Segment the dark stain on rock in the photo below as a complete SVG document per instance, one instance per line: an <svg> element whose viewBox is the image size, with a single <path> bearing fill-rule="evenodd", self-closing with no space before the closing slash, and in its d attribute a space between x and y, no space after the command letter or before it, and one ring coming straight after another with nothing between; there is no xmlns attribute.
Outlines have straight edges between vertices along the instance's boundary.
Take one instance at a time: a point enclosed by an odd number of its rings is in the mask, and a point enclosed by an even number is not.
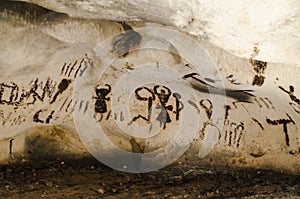
<svg viewBox="0 0 300 199"><path fill-rule="evenodd" d="M123 28L126 32L121 33L114 37L111 42L112 48L109 52L113 53L119 57L123 57L127 56L130 52L131 51L138 47L141 41L142 37L139 33L135 31L127 24L122 22L121 25L122 23Z"/></svg>
<svg viewBox="0 0 300 199"><path fill-rule="evenodd" d="M251 156L255 158L257 158L261 157L265 155L265 153L260 151L260 152L253 153L255 152L249 154L251 155Z"/></svg>
<svg viewBox="0 0 300 199"><path fill-rule="evenodd" d="M130 142L129 140L131 147L131 151L134 153L144 153L144 147L139 144L133 137L131 140L130 138Z"/></svg>
<svg viewBox="0 0 300 199"><path fill-rule="evenodd" d="M210 78L203 78L207 81L212 83L216 83L214 82L216 81Z"/></svg>
<svg viewBox="0 0 300 199"><path fill-rule="evenodd" d="M253 67L253 68L256 73L256 75L255 75L252 83L253 87L254 85L258 86L262 86L264 84L265 78L264 74L265 70L267 67L267 62L260 61L258 60L250 59L250 63Z"/></svg>
<svg viewBox="0 0 300 199"><path fill-rule="evenodd" d="M253 87L254 85L261 86L264 84L265 77L261 75L255 75L252 83Z"/></svg>
<svg viewBox="0 0 300 199"><path fill-rule="evenodd" d="M170 52L172 56L175 61L176 64L178 64L182 62L181 56L178 51L174 45L170 44L169 49L168 49Z"/></svg>

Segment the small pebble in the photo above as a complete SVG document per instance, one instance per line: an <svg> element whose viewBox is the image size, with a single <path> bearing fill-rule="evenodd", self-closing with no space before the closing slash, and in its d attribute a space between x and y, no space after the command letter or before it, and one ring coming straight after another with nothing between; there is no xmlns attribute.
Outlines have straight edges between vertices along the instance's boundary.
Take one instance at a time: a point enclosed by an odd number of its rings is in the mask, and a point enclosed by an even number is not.
<svg viewBox="0 0 300 199"><path fill-rule="evenodd" d="M54 184L50 181L48 181L44 184L48 187L52 187L53 185Z"/></svg>
<svg viewBox="0 0 300 199"><path fill-rule="evenodd" d="M8 190L9 190L10 186L9 185L5 185L5 189Z"/></svg>
<svg viewBox="0 0 300 199"><path fill-rule="evenodd" d="M104 192L104 191L101 187L99 190L98 188L98 193L103 194Z"/></svg>

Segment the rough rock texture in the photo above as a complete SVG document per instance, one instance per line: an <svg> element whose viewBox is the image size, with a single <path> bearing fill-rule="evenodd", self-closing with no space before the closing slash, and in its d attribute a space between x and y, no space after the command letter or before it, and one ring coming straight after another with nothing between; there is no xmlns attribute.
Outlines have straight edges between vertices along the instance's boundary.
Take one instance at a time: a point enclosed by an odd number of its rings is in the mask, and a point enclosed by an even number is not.
<svg viewBox="0 0 300 199"><path fill-rule="evenodd" d="M13 165L0 166L0 198L84 198L119 199L129 198L134 199L146 198L144 199L179 198L186 198L191 199L198 198L202 199L213 198L241 198L245 199L280 198L299 199L300 191L300 181L299 176L289 174L282 172L277 172L255 169L250 169L206 168L181 164L175 164L161 170L145 174L138 175L121 172L105 167L95 160L69 161L65 159L62 159L51 162L47 161L40 161L39 164L30 164L26 163Z"/></svg>
<svg viewBox="0 0 300 199"><path fill-rule="evenodd" d="M255 56L256 59L276 63L289 63L299 67L300 41L300 2L297 0L283 0L275 1L271 0L261 1L245 0L241 1L229 0L222 1L218 0L191 0L193 1L179 0L153 1L147 0L140 1L132 0L99 0L77 1L65 1L55 0L51 1L43 0L25 0L31 2L58 12L65 13L72 17L113 20L118 21L147 21L174 26L180 29L205 40L230 52L240 57L249 58Z"/></svg>
<svg viewBox="0 0 300 199"><path fill-rule="evenodd" d="M170 27L151 23L131 23L133 30L120 34L128 26L114 22L86 19L72 18L40 8L33 9L35 15L28 11L23 14L14 9L19 6L14 5L1 12L0 46L1 50L0 59L1 80L0 85L1 101L0 108L0 162L25 161L41 157L72 156L87 157L88 153L85 147L89 146L92 152L99 150L97 142L89 142L84 147L78 137L76 127L83 130L78 133L92 135L94 128L85 124L96 119L86 120L87 116L92 117L94 113L110 139L122 149L135 152L148 152L160 147L170 141L181 120L200 119L194 140L182 140L184 144L191 142L191 148L178 161L206 165L269 168L299 173L300 136L299 131L300 96L299 81L300 68L295 65L269 63L239 58L205 41L198 40L216 66L210 72L207 58L200 49L189 48L197 42L181 44L181 40L171 41L176 32L166 40L163 29L174 30ZM155 124L161 127L161 134L156 136L151 140L132 140L131 136L121 131L114 123L122 118L121 113L115 110L111 103L119 104L115 88L123 86L125 92L130 81L118 83L122 77L129 74L141 74L134 79L150 78L150 84L137 83L135 88L144 86L154 93L155 81L160 81L171 88L172 94L167 104L170 120L164 129L162 117L157 108L153 110ZM194 90L183 83L182 77L166 72L169 67L189 81L195 79L187 75L194 71L195 66L185 65L192 61L186 58L196 52L203 54L196 60L205 72L198 82L192 82ZM130 111L132 115L147 115L147 100L139 100L134 90L130 90ZM216 105L210 101L212 96L221 96L216 86L221 85L217 82L223 82L227 93L226 104L217 110L213 109ZM224 127L217 131L210 116L216 113L225 115ZM151 37L150 32L145 31L144 27L160 27L161 38ZM176 108L178 100L183 101L185 108L180 114L196 113L177 118ZM152 74L161 74L165 79L174 78L180 82L176 87L172 87L172 81L163 81ZM153 63L147 73L138 73L140 64ZM157 92L153 107L163 106ZM149 123L141 119L132 122L149 128ZM147 49L128 51L127 47L133 48L138 47ZM103 55L99 44L106 40L104 47ZM195 97L186 96L186 92L195 93ZM109 66L104 64L113 58L113 62ZM214 75L217 70L220 74L221 80ZM213 90L212 95L208 94L208 86ZM208 127L212 128L212 133L207 133ZM189 41L183 39L186 35L182 33L182 41ZM151 48L152 44L160 48ZM124 92L120 99L127 94ZM189 133L190 127L185 133ZM92 140L96 137L90 136Z"/></svg>

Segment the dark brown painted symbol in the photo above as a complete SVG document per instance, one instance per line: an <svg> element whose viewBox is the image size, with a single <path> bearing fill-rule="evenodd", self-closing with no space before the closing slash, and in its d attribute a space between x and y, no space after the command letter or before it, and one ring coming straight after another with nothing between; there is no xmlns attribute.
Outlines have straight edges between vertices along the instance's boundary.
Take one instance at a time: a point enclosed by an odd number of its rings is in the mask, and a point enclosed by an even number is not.
<svg viewBox="0 0 300 199"><path fill-rule="evenodd" d="M155 85L157 86L154 86L154 93L158 96L160 103L161 104L157 104L156 108L161 110L161 111L156 119L156 120L160 121L160 125L164 127L162 128L165 129L166 127L166 123L170 123L172 121L168 112L173 110L173 106L171 105L167 105L167 101L168 102L171 95L171 90L168 88L164 86L160 89L160 92L158 91L159 85Z"/></svg>
<svg viewBox="0 0 300 199"><path fill-rule="evenodd" d="M98 85L95 89L96 96L94 96L94 99L96 99L95 104L95 110L94 108L95 113L106 113L107 111L107 106L106 101L109 101L110 99L110 98L106 96L111 92L111 86L109 84L105 84L106 88L101 87Z"/></svg>
<svg viewBox="0 0 300 199"><path fill-rule="evenodd" d="M290 146L289 141L289 137L288 133L287 124L291 123L294 124L296 123L292 120L292 119L287 113L286 116L290 119L284 119L272 120L268 118L267 117L266 121L268 124L277 125L283 125L283 130L285 135L286 145L289 146Z"/></svg>
<svg viewBox="0 0 300 199"><path fill-rule="evenodd" d="M135 90L135 95L138 100L143 101L147 101L148 114L149 115L145 116L140 115L140 114L136 116L130 121L128 125L130 125L135 121L140 118L144 120L148 123L150 122L150 120L152 112L153 101L155 100L155 96L153 91L150 89L146 87L140 87ZM141 93L144 91L146 91L146 95L148 92L148 96L141 96Z"/></svg>
<svg viewBox="0 0 300 199"><path fill-rule="evenodd" d="M58 86L58 90L51 101L50 100L50 104L54 103L56 100L58 96L59 95L60 95L67 89L69 85L72 81L69 79L62 79Z"/></svg>
<svg viewBox="0 0 300 199"><path fill-rule="evenodd" d="M40 109L34 114L33 118L33 122L40 123L44 123L49 124L53 117L53 115L55 112L53 109L47 117L45 121L41 119L40 118L40 113L44 112L45 110Z"/></svg>
<svg viewBox="0 0 300 199"><path fill-rule="evenodd" d="M176 120L180 120L180 113L184 108L184 104L180 101L182 97L179 93L176 92L172 94L172 92L168 87L159 85L154 85L153 90L146 87L140 87L135 90L135 96L137 100L142 101L147 101L148 114L145 116L139 114L132 119L127 125L131 125L135 120L142 119L148 123L150 123L150 122L154 100L158 98L159 102L160 103L156 104L155 108L161 110L156 118L156 120L160 122L160 126L164 129L166 128L166 124L172 122L170 115L170 113L174 113L175 115ZM171 96L175 99L175 110L173 106L174 105L168 105L169 100Z"/></svg>

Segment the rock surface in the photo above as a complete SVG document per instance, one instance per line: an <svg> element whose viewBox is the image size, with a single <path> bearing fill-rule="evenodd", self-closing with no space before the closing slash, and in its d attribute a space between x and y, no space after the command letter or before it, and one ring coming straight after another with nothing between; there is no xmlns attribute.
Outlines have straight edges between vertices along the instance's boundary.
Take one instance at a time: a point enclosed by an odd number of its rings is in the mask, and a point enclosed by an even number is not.
<svg viewBox="0 0 300 199"><path fill-rule="evenodd" d="M299 58L300 50L300 36L299 32L300 26L300 2L297 0L283 0L275 1L271 0L261 1L245 0L237 2L233 0L219 1L221 0L195 0L191 1L181 0L152 1L148 0L139 1L133 0L108 0L68 1L53 0L49 1L45 0L25 0L55 11L65 13L72 17L76 17L94 19L102 19L118 21L143 21L154 22L173 26L190 34L198 37L243 58L248 58L255 56L256 59L269 62L292 64L299 67L300 62Z"/></svg>
<svg viewBox="0 0 300 199"><path fill-rule="evenodd" d="M129 23L133 29L124 34L126 26L116 22L73 18L38 7L26 4L30 9L24 15L15 2L1 11L0 32L0 70L1 74L0 91L1 95L0 114L0 159L2 163L20 162L43 157L73 156L86 157L90 153L105 152L99 148L101 139L95 139L99 132L96 124L100 124L104 133L120 148L129 152L139 152L134 158L138 161L143 152L148 153L164 146L176 135L176 130L184 120L185 128L172 146L182 145L190 149L178 160L187 163L193 163L201 165L268 168L300 173L300 136L299 132L300 95L299 82L300 68L295 64L279 64L239 58L201 39L180 33L171 27L152 23ZM153 139L131 139L141 132L133 129L140 125L148 130ZM211 100L224 99L221 92L226 92L226 103L221 105ZM194 140L185 139L183 135L195 135ZM130 104L128 114L121 107ZM151 106L152 120L146 118ZM224 120L213 119L215 114L222 116ZM114 152L108 145L103 145L107 151ZM129 103L120 103L127 95ZM123 123L128 115L133 121ZM174 160L161 155L160 160ZM200 70L204 74L192 75ZM159 132L151 131L151 127ZM180 39L174 40L180 34ZM224 91L219 86L225 86ZM222 128L216 128L222 123ZM122 168L128 165L121 164ZM202 48L197 48L198 43Z"/></svg>

